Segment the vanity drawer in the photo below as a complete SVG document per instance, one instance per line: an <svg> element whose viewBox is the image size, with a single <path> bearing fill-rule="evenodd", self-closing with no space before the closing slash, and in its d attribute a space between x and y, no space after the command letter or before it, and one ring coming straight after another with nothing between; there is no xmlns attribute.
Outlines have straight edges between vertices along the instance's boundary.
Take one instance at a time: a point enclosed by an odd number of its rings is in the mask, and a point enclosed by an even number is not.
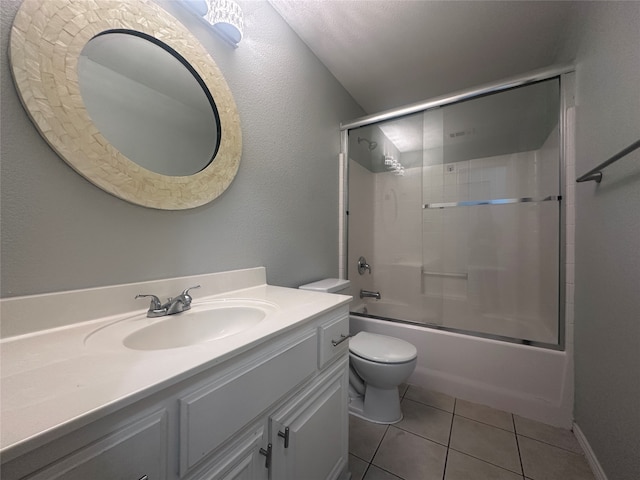
<svg viewBox="0 0 640 480"><path fill-rule="evenodd" d="M116 431L42 470L38 473L28 477L29 480L103 480L126 479L137 480L143 478L163 480L167 478L167 413L163 410L132 423L128 426Z"/></svg>
<svg viewBox="0 0 640 480"><path fill-rule="evenodd" d="M208 385L180 399L180 470L181 476L215 450L256 417L316 371L317 345L315 329L303 337L264 358L225 375Z"/></svg>
<svg viewBox="0 0 640 480"><path fill-rule="evenodd" d="M328 323L318 327L318 367L321 369L328 363L348 350L349 322L348 314L346 314L337 319Z"/></svg>

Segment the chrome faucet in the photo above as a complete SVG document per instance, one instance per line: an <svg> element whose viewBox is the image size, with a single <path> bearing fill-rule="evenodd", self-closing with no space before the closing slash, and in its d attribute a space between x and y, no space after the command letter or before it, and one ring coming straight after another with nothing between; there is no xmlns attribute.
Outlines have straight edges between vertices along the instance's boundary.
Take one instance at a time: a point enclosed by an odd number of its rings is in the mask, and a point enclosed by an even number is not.
<svg viewBox="0 0 640 480"><path fill-rule="evenodd" d="M199 288L201 285L195 285L197 286L190 287L184 290L181 294L174 298L169 298L167 304L165 304L167 309L167 315L170 315L182 312L190 309L191 307L192 297L188 294L191 289Z"/></svg>
<svg viewBox="0 0 640 480"><path fill-rule="evenodd" d="M377 299L377 300L381 299L381 295L380 292L375 292L362 289L360 291L360 295L359 295L361 299L366 297L373 298Z"/></svg>
<svg viewBox="0 0 640 480"><path fill-rule="evenodd" d="M190 289L199 288L200 284L186 289L179 295L173 298L168 298L167 302L163 304L156 295L148 294L138 294L135 298L151 297L151 301L150 306L147 312L147 317L152 318L176 314L190 309L191 307L192 298L189 294Z"/></svg>

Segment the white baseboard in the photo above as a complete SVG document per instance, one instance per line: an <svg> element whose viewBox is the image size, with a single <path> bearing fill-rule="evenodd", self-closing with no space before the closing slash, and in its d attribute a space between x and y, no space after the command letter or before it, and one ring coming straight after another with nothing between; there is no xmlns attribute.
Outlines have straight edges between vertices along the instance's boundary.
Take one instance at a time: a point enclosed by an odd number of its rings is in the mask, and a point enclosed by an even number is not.
<svg viewBox="0 0 640 480"><path fill-rule="evenodd" d="M577 424L574 421L573 426L573 432L578 442L582 448L586 458L594 475L597 480L608 480L606 475L600 464L587 439Z"/></svg>

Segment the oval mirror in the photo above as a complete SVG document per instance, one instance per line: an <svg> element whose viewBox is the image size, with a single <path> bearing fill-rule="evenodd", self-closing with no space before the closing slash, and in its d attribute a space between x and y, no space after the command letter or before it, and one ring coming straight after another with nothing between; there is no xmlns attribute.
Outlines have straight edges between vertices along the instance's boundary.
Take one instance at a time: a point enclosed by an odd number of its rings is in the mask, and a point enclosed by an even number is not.
<svg viewBox="0 0 640 480"><path fill-rule="evenodd" d="M236 106L228 86L214 61L190 31L152 0L24 0L17 13L11 31L9 53L12 73L20 99L36 128L54 150L75 170L98 187L129 202L152 208L175 210L191 208L206 204L224 192L238 171L242 148L240 124Z"/></svg>
<svg viewBox="0 0 640 480"><path fill-rule="evenodd" d="M200 77L181 56L160 41L136 31L112 31L103 33L91 39L83 48L78 63L78 79L83 101L93 122L110 143L132 161L156 173L173 176L188 176L196 173L208 166L217 152L219 133L218 114L213 99Z"/></svg>

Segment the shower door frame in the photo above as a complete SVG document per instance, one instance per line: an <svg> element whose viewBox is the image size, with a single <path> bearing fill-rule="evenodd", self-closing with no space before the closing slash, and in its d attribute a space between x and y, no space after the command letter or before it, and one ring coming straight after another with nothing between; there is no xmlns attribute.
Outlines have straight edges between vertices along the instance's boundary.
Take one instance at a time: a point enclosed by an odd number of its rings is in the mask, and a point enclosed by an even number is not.
<svg viewBox="0 0 640 480"><path fill-rule="evenodd" d="M348 278L348 263L349 171L349 130L382 122L480 97L547 80L558 78L560 91L559 132L559 215L558 316L558 343L554 344L514 338L493 334L456 329L442 325L424 324L398 319L383 318L384 320L403 323L479 337L555 350L565 351L565 314L566 288L565 284L566 246L566 204L565 199L566 143L567 138L566 111L574 103L569 97L573 88L575 65L560 65L534 71L524 75L512 77L498 82L490 83L471 89L465 90L359 118L340 125L341 151L339 158L340 178L339 241L339 270L341 278Z"/></svg>

